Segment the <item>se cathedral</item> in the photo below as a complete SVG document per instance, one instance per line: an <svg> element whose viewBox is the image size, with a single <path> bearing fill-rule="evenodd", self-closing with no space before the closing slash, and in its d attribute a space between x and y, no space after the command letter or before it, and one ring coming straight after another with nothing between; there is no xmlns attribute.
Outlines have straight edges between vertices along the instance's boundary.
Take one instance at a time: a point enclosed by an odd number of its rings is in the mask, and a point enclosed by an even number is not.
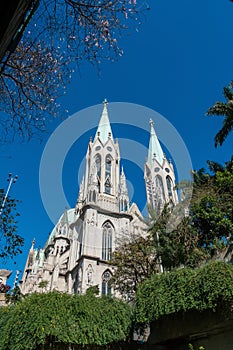
<svg viewBox="0 0 233 350"><path fill-rule="evenodd" d="M125 174L120 165L120 151L118 142L114 140L108 115L107 102L105 101L101 117L94 140L89 142L86 155L86 168L79 192L76 207L65 211L52 231L43 249L35 249L33 243L28 255L20 286L21 292L25 294L33 292L38 292L56 290L63 292L83 294L91 286L98 285L100 293L104 295L114 293L109 282L114 268L107 263L114 249L118 238L124 235L136 233L143 234L143 224L140 218L141 214L136 203L130 204ZM144 175L147 198L147 203L156 210L160 211L166 202L171 202L175 206L178 202L177 194L174 189L175 181L175 176L172 164L166 159L154 129L153 121L150 119L150 136L147 161L144 170ZM42 290L40 283L46 281Z"/></svg>

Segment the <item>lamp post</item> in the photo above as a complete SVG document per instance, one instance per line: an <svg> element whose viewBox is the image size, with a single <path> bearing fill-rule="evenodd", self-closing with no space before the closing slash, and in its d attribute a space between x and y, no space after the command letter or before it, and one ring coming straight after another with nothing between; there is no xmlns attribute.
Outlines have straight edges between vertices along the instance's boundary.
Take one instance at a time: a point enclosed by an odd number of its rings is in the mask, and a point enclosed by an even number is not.
<svg viewBox="0 0 233 350"><path fill-rule="evenodd" d="M3 201L1 205L0 214L1 215L3 211L3 209L5 206L6 201L9 194L9 192L13 183L15 183L17 181L18 177L16 174L16 176L12 176L12 173L9 173L7 180L9 182L6 193L4 197Z"/></svg>
<svg viewBox="0 0 233 350"><path fill-rule="evenodd" d="M17 286L18 282L19 275L21 271L20 270L16 270L16 274L14 282L14 284L13 288L15 288Z"/></svg>

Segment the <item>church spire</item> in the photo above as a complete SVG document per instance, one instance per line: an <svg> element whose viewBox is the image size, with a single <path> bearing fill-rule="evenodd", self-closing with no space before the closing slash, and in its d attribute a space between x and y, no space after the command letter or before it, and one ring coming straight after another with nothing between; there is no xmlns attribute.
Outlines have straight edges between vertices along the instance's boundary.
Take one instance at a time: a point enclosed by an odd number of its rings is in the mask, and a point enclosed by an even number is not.
<svg viewBox="0 0 233 350"><path fill-rule="evenodd" d="M106 98L103 102L104 105L101 117L97 130L94 141L98 138L100 139L103 144L105 144L110 137L112 140L112 132L109 120L107 106L107 102Z"/></svg>
<svg viewBox="0 0 233 350"><path fill-rule="evenodd" d="M84 176L83 176L81 184L80 183L79 193L76 205L76 214L80 208L81 209L82 206L84 201Z"/></svg>
<svg viewBox="0 0 233 350"><path fill-rule="evenodd" d="M148 156L148 163L152 165L154 158L158 161L160 165L162 165L164 157L164 153L163 152L155 131L154 127L154 123L152 119L151 118L149 122L150 124L150 138Z"/></svg>
<svg viewBox="0 0 233 350"><path fill-rule="evenodd" d="M122 168L120 177L119 194L119 208L120 212L125 211L126 213L129 209L129 200L127 187L125 174L124 173L123 166Z"/></svg>
<svg viewBox="0 0 233 350"><path fill-rule="evenodd" d="M29 251L28 259L27 264L28 268L31 264L32 266L34 255L34 251L35 253L34 247L35 243L35 239L33 239L31 247Z"/></svg>
<svg viewBox="0 0 233 350"><path fill-rule="evenodd" d="M120 194L122 194L128 196L128 192L126 182L126 178L124 173L123 166L122 167L120 178Z"/></svg>

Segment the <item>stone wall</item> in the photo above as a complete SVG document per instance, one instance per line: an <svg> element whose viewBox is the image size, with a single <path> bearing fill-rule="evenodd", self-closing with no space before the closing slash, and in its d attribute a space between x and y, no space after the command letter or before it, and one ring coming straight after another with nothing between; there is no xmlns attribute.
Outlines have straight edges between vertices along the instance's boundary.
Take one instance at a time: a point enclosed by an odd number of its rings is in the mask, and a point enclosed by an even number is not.
<svg viewBox="0 0 233 350"><path fill-rule="evenodd" d="M195 350L202 346L207 350L233 350L233 315L232 308L225 305L223 305L221 309L220 307L215 311L209 310L201 312L195 311L195 310L183 313L178 313L166 316L151 324L151 332L145 347L147 349L160 350L188 350L188 344L191 343L194 347Z"/></svg>

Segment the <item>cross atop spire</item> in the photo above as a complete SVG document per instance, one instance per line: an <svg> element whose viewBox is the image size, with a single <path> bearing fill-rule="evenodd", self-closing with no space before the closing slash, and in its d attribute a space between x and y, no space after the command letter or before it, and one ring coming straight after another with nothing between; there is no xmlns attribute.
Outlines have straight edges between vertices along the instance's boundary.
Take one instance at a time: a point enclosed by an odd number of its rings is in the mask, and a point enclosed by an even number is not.
<svg viewBox="0 0 233 350"><path fill-rule="evenodd" d="M155 159L160 163L158 164L162 165L164 156L162 149L154 129L154 123L152 119L149 120L150 128L150 138L148 154L148 163L151 164L152 164L154 159Z"/></svg>
<svg viewBox="0 0 233 350"><path fill-rule="evenodd" d="M94 142L98 137L104 145L105 142L106 143L109 138L113 139L112 134L112 132L109 120L107 106L108 103L106 97L103 102L104 107L103 108L102 114L100 120L95 137Z"/></svg>

